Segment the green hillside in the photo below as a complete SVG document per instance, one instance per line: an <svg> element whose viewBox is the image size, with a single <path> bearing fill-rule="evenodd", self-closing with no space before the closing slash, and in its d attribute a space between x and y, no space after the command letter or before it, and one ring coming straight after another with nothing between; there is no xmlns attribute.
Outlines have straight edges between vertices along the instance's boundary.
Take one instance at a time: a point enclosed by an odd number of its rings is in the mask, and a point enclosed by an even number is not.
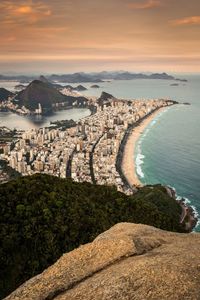
<svg viewBox="0 0 200 300"><path fill-rule="evenodd" d="M159 186L142 188L133 196L127 196L117 191L114 187L98 186L87 183L77 183L73 182L69 179L61 179L45 175L38 174L33 176L20 178L0 186L0 240L1 244L0 249L0 263L1 267L0 280L0 297L5 296L29 278L39 273L54 262L64 253L92 240L99 234L119 222L130 222L147 224L171 231L183 231L179 223L181 209L174 199L170 198L163 187Z"/></svg>

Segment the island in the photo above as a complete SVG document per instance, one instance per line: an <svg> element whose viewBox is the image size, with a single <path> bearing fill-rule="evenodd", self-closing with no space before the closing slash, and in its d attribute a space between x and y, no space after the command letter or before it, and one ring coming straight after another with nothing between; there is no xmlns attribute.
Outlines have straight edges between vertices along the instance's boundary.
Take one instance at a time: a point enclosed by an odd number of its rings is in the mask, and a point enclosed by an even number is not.
<svg viewBox="0 0 200 300"><path fill-rule="evenodd" d="M98 85L92 85L91 88L96 88L97 89L101 87Z"/></svg>
<svg viewBox="0 0 200 300"><path fill-rule="evenodd" d="M179 84L177 83L173 83L169 85L175 87L179 86Z"/></svg>

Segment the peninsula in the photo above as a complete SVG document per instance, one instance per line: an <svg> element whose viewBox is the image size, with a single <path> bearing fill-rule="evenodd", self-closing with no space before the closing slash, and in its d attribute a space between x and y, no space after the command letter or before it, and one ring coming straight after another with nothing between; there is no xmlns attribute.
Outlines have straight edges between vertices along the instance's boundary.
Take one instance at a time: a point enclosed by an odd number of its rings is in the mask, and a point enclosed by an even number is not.
<svg viewBox="0 0 200 300"><path fill-rule="evenodd" d="M23 133L21 138L15 145L14 149L10 150L7 146L1 158L6 160L11 167L23 175L30 175L39 172L56 176L63 178L68 177L72 177L74 181L81 182L85 181L95 183L102 185L115 185L119 191L130 194L134 191L132 185L137 182L132 182L128 185L121 175L122 171L118 168L117 163L118 158L121 154L120 150L124 137L131 126L135 126L140 121L145 119L151 114L158 111L161 108L170 106L177 103L169 99L135 100L120 100L107 93L103 92L100 98L96 99L94 98L88 99L88 105L94 107L94 114L80 120L75 127L69 128L63 131L62 128L49 128L33 129ZM131 165L133 162L133 156L128 153L127 160L131 160Z"/></svg>

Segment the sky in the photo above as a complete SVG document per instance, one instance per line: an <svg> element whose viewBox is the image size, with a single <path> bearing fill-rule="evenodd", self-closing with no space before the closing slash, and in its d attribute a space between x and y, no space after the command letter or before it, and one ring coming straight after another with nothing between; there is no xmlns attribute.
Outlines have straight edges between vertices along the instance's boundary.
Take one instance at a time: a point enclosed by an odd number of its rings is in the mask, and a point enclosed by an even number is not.
<svg viewBox="0 0 200 300"><path fill-rule="evenodd" d="M0 0L0 74L11 73L29 74L34 73L68 73L82 71L125 70L136 72L170 72L175 73L200 72L200 0L43 0Z"/></svg>

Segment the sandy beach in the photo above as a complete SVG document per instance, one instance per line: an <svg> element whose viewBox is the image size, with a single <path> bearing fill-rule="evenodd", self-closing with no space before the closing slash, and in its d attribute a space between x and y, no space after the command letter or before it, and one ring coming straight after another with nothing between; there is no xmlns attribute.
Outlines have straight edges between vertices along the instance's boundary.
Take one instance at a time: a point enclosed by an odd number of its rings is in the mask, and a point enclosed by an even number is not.
<svg viewBox="0 0 200 300"><path fill-rule="evenodd" d="M167 108L163 107L162 107L161 108L157 110L148 117L143 120L138 126L133 129L128 138L128 140L124 148L124 150L121 168L122 168L123 173L127 180L130 186L142 186L142 184L139 179L137 175L135 163L135 159L134 154L136 144L141 135L149 124L155 117L155 116L163 110Z"/></svg>

